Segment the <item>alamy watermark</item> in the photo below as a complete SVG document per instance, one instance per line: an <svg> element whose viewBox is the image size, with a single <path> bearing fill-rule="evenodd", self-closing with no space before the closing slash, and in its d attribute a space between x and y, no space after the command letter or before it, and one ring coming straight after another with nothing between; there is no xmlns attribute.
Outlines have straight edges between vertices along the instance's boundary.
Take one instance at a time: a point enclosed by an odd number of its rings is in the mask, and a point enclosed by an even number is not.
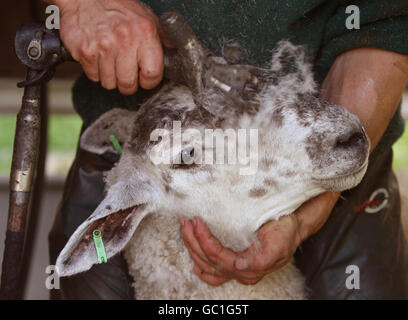
<svg viewBox="0 0 408 320"><path fill-rule="evenodd" d="M46 19L45 24L46 28L49 29L60 29L60 12L58 6L54 5L50 5L46 7L46 14L49 14Z"/></svg>
<svg viewBox="0 0 408 320"><path fill-rule="evenodd" d="M345 272L346 274L350 274L346 279L345 284L346 288L350 290L359 290L360 288L360 270L358 266L356 265L348 265L346 268Z"/></svg>
<svg viewBox="0 0 408 320"><path fill-rule="evenodd" d="M151 161L155 164L184 165L205 164L209 165L218 164L238 165L242 166L239 170L239 175L251 175L256 173L258 168L258 129L205 129L203 134L199 129L189 128L182 131L181 125L181 121L173 121L173 125L172 130L164 129L155 129L150 135L150 141L159 142L152 147L150 154Z"/></svg>
<svg viewBox="0 0 408 320"><path fill-rule="evenodd" d="M346 7L345 12L347 14L349 14L350 15L346 18L345 23L346 28L350 30L356 29L360 29L360 10L358 6L356 5L350 5Z"/></svg>
<svg viewBox="0 0 408 320"><path fill-rule="evenodd" d="M345 25L347 29L351 30L356 29L360 29L360 8L356 5L348 5L345 10L345 13L349 15L345 21ZM51 29L60 29L60 12L58 6L54 5L50 5L46 7L46 14L48 15L45 22L46 28Z"/></svg>
<svg viewBox="0 0 408 320"><path fill-rule="evenodd" d="M46 267L45 272L45 273L50 275L45 279L45 287L50 290L55 289L60 289L60 278L58 272L58 268L54 265L50 265Z"/></svg>

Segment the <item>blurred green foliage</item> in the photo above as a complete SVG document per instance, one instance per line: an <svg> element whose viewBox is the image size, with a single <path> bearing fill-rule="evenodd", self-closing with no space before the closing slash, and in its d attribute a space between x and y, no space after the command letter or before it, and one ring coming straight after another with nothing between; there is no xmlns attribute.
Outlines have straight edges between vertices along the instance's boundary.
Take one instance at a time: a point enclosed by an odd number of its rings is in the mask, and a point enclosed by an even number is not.
<svg viewBox="0 0 408 320"><path fill-rule="evenodd" d="M82 123L82 120L76 115L54 115L49 118L48 139L48 147L49 152L56 151L70 151L75 152L76 147ZM2 115L0 118L0 175L8 175L10 170L16 120L16 116L8 115Z"/></svg>
<svg viewBox="0 0 408 320"><path fill-rule="evenodd" d="M403 135L393 146L394 155L393 162L393 167L395 170L404 169L408 169L408 121L406 121L405 131Z"/></svg>

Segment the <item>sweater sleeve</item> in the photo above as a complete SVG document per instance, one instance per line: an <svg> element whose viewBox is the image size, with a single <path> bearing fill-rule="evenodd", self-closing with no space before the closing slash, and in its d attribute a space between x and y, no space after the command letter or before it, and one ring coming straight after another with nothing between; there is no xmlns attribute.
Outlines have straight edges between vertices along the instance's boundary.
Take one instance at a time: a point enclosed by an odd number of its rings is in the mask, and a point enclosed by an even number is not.
<svg viewBox="0 0 408 320"><path fill-rule="evenodd" d="M351 30L346 27L346 20L351 14L346 14L346 8L350 5L350 1L342 1L334 13L328 20L325 29L317 63L317 67L321 70L321 74L326 74L328 70L338 55L349 50L360 47L373 47L408 55L408 0L362 0L351 2L359 8L360 16L360 29L353 29Z"/></svg>
<svg viewBox="0 0 408 320"><path fill-rule="evenodd" d="M360 29L347 29L345 21L351 15L346 13L347 6L350 5L350 1L340 1L340 4L332 16L328 19L323 36L322 46L321 46L316 63L316 74L321 77L317 79L320 84L338 55L349 50L361 47L372 47L396 52L402 54L408 55L408 0L370 0L366 1L353 1L352 4L357 5L360 12ZM376 152L382 152L393 144L402 134L404 130L404 121L401 116L400 108L398 108L387 129L382 139L376 148Z"/></svg>

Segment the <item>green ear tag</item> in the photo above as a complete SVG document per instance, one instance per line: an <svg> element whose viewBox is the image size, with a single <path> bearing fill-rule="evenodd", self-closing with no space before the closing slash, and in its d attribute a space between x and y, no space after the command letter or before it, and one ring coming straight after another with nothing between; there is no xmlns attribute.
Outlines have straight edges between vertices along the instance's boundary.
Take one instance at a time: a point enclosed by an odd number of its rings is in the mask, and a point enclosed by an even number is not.
<svg viewBox="0 0 408 320"><path fill-rule="evenodd" d="M121 154L122 153L122 149L120 144L118 140L115 135L114 136L113 134L109 136L109 138L113 145L117 153Z"/></svg>
<svg viewBox="0 0 408 320"><path fill-rule="evenodd" d="M100 264L103 262L107 263L107 258L104 245L103 242L101 232L98 230L94 230L93 233L93 237L96 250L98 259L98 263ZM102 262L102 257L105 260L103 261Z"/></svg>

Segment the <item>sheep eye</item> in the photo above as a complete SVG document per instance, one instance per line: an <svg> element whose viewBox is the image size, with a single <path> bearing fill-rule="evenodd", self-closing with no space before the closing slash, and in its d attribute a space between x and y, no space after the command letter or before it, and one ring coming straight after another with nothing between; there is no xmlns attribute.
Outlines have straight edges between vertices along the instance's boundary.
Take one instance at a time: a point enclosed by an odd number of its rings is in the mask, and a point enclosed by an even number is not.
<svg viewBox="0 0 408 320"><path fill-rule="evenodd" d="M181 163L184 164L189 165L193 164L194 160L194 154L195 156L194 148L189 148L181 151Z"/></svg>

